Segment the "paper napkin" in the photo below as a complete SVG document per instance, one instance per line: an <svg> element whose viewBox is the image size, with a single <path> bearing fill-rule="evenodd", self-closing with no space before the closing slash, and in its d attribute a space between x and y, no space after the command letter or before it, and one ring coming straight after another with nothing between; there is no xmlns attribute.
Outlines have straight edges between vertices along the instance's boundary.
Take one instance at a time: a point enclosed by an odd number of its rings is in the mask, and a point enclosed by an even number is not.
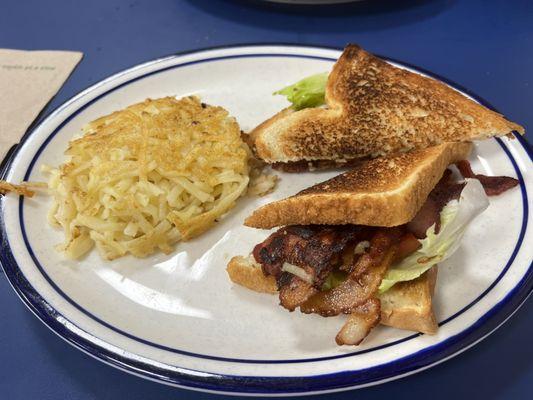
<svg viewBox="0 0 533 400"><path fill-rule="evenodd" d="M81 52L61 51L27 51L7 49L0 49L0 161L5 157L8 151L14 144L18 143L28 128L45 106L57 92L71 73L83 56Z"/></svg>

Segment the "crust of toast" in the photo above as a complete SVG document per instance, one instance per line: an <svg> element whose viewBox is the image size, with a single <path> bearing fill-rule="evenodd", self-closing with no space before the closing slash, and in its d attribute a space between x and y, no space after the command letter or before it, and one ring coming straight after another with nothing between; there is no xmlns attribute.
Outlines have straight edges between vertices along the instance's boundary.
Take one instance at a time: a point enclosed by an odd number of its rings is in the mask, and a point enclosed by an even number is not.
<svg viewBox="0 0 533 400"><path fill-rule="evenodd" d="M233 257L228 264L226 270L231 280L235 283L257 292L275 294L277 291L277 286L275 278L272 276L267 276L263 273L260 265L254 262L253 257L251 255L247 257L239 256Z"/></svg>
<svg viewBox="0 0 533 400"><path fill-rule="evenodd" d="M354 169L304 190L288 198L267 204L254 211L245 221L245 225L257 228L269 229L278 226L288 225L327 224L354 224L387 227L402 225L412 220L449 165L460 160L466 159L471 150L471 143L447 143L441 145L384 158L378 158L362 162Z"/></svg>
<svg viewBox="0 0 533 400"><path fill-rule="evenodd" d="M438 326L432 309L432 298L438 269L434 267L414 281L398 283L386 292L379 296L381 303L381 324L397 328L432 334L436 333ZM257 292L273 294L277 293L277 287L275 279L271 276L264 276L260 266L256 264L248 257L237 256L232 258L227 267L227 272L231 280L235 283Z"/></svg>
<svg viewBox="0 0 533 400"><path fill-rule="evenodd" d="M435 266L418 278L411 281L398 283L384 293L379 296L381 303L381 324L387 325L395 328L421 332L429 334L436 334L438 326L433 310L432 300L437 276L437 267Z"/></svg>
<svg viewBox="0 0 533 400"><path fill-rule="evenodd" d="M524 127L507 120L501 115L473 101L446 85L434 79L396 67L352 44L347 46L330 73L326 88L326 98L327 108L310 108L297 111L287 108L261 124L250 133L253 141L256 154L267 162L289 162L305 160L348 160L367 157L372 157L431 146L445 142L469 141L510 134L514 131L524 134Z"/></svg>

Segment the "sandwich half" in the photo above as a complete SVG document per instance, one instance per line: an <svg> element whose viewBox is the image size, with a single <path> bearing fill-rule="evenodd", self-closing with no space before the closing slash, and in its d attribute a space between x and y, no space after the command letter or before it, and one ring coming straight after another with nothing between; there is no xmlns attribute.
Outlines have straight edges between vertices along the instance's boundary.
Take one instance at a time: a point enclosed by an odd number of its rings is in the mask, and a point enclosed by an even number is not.
<svg viewBox="0 0 533 400"><path fill-rule="evenodd" d="M315 166L328 166L347 163L356 160L424 148L446 142L465 142L510 134L514 131L524 134L524 127L507 120L501 115L484 107L437 80L399 68L367 52L356 45L347 46L329 74L320 74L301 81L276 93L286 95L294 104L259 125L249 135L257 156L268 163L279 163L286 164L311 162Z"/></svg>
<svg viewBox="0 0 533 400"><path fill-rule="evenodd" d="M488 206L487 194L498 194L518 184L514 178L477 175L472 172L466 159L471 149L471 143L447 143L435 147L362 162L352 170L303 191L289 198L268 204L255 211L244 223L249 226L259 228L281 227L256 246L250 255L233 257L226 270L233 282L259 292L278 293L281 306L290 311L298 309L304 313L316 313L325 317L347 314L348 318L336 337L338 345L355 345L360 343L378 323L425 333L435 333L437 329L432 303L438 263L448 258L459 246L461 238L468 224ZM464 179L459 181L448 167L455 163Z"/></svg>

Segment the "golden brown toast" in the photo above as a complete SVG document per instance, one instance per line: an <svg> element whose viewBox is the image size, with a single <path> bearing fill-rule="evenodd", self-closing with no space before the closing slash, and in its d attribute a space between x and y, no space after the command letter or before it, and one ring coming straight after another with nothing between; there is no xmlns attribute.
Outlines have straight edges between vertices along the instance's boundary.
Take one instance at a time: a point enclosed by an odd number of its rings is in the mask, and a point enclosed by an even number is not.
<svg viewBox="0 0 533 400"><path fill-rule="evenodd" d="M428 147L445 142L470 141L509 134L514 131L524 134L524 127L507 120L501 115L488 109L464 96L448 86L431 78L399 68L365 51L356 45L348 45L334 66L326 86L326 108L309 108L298 111L287 108L261 124L250 133L257 156L267 162L292 162L304 160L334 160L339 161L378 156Z"/></svg>
<svg viewBox="0 0 533 400"><path fill-rule="evenodd" d="M275 278L271 275L267 276L263 274L261 267L258 263L255 262L252 255L247 256L249 257L236 256L231 259L227 266L227 272L231 280L235 283L257 292L268 293L273 294L277 292L277 286Z"/></svg>
<svg viewBox="0 0 533 400"><path fill-rule="evenodd" d="M267 204L254 211L245 221L245 225L265 229L286 225L329 224L354 224L385 227L397 226L411 221L426 200L428 195L442 176L449 164L466 159L471 150L471 143L447 143L441 145L388 157L372 159L362 162L352 170L306 189L291 197Z"/></svg>
<svg viewBox="0 0 533 400"><path fill-rule="evenodd" d="M387 291L379 296L381 303L381 324L397 328L432 334L436 333L438 326L432 309L432 298L438 269L434 267L415 280L407 282L400 282ZM277 290L276 282L273 276L265 276L259 264L255 263L252 256L246 257L238 256L232 258L227 267L228 276L235 283L257 292L276 294Z"/></svg>
<svg viewBox="0 0 533 400"><path fill-rule="evenodd" d="M391 288L378 296L381 301L381 324L387 325L392 327L432 334L436 333L438 326L433 310L432 299L437 276L437 265L432 268L415 280L397 283Z"/></svg>

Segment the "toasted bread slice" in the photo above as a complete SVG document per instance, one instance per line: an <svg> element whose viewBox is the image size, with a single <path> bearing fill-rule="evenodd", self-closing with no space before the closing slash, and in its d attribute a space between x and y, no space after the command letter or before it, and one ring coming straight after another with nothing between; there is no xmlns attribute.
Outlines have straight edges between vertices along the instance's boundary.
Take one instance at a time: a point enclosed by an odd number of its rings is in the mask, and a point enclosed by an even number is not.
<svg viewBox="0 0 533 400"><path fill-rule="evenodd" d="M379 296L381 303L381 324L397 328L432 334L436 332L438 328L432 306L432 298L438 269L433 268L415 280L397 284L387 291ZM238 256L232 258L227 267L228 276L235 283L257 292L273 294L277 293L276 281L273 276L265 276L259 264L255 263L252 256L246 257Z"/></svg>
<svg viewBox="0 0 533 400"><path fill-rule="evenodd" d="M258 228L268 229L273 227L286 225L327 224L355 224L385 227L397 226L411 221L426 200L428 195L442 176L449 164L465 159L471 151L471 143L448 143L394 156L363 161L354 169L304 190L291 197L265 205L255 211L245 221L245 225Z"/></svg>
<svg viewBox="0 0 533 400"><path fill-rule="evenodd" d="M248 257L238 256L233 257L228 264L226 270L231 280L235 283L257 292L268 293L273 294L277 292L277 285L274 276L266 276L262 271L260 264L256 263L251 254Z"/></svg>
<svg viewBox="0 0 533 400"><path fill-rule="evenodd" d="M356 45L348 45L330 73L325 92L327 108L309 108L298 111L287 108L260 125L250 133L256 153L263 160L270 163L281 162L285 163L306 160L332 160L339 161L378 156L428 147L445 142L468 141L509 134L514 131L524 134L524 127L507 120L501 115L486 108L439 81L397 67L368 53Z"/></svg>
<svg viewBox="0 0 533 400"><path fill-rule="evenodd" d="M433 297L437 274L437 266L435 266L415 280L398 283L385 292L379 295L381 302L381 324L387 325L392 327L432 334L436 333L438 326L433 310L432 297Z"/></svg>

